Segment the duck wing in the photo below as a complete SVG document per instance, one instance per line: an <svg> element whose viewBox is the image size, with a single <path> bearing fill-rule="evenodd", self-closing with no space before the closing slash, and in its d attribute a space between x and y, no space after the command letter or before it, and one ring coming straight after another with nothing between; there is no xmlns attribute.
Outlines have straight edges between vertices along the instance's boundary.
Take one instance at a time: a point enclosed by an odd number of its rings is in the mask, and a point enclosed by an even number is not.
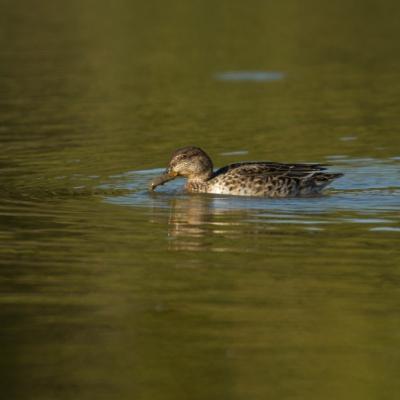
<svg viewBox="0 0 400 400"><path fill-rule="evenodd" d="M280 176L295 177L299 178L309 176L317 172L326 170L326 164L292 164L261 161L255 161L253 162L247 162L230 164L217 170L213 176L216 177L225 174L230 174L245 176Z"/></svg>
<svg viewBox="0 0 400 400"><path fill-rule="evenodd" d="M340 173L330 173L324 172L326 169L324 164L287 164L272 162L246 162L242 163L231 164L216 171L210 182L210 188L209 192L224 194L251 195L273 197L287 197L317 194L333 180L344 175Z"/></svg>

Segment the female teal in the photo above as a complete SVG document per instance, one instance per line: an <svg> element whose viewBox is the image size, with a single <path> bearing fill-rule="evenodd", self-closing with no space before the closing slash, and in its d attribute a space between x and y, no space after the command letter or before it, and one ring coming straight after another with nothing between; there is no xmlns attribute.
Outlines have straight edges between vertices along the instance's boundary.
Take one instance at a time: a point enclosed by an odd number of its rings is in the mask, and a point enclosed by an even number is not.
<svg viewBox="0 0 400 400"><path fill-rule="evenodd" d="M186 190L190 192L223 194L247 196L261 196L273 198L278 198L302 196L310 196L318 194L335 179L344 175L340 173L329 173L323 172L326 168L321 164L287 164L272 162L246 162L231 164L215 171L210 157L201 149L197 147L185 147L176 150L172 155L166 172L153 180L150 184L150 190L154 190L158 186L178 177L187 177Z"/></svg>

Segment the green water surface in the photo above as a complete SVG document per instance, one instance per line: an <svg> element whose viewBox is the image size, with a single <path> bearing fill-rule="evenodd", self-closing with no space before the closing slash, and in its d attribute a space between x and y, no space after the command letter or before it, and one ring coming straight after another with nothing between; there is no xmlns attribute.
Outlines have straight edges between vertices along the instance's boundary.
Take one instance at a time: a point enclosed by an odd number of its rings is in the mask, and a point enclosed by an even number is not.
<svg viewBox="0 0 400 400"><path fill-rule="evenodd" d="M162 400L262 400L269 399L340 400L399 399L400 385L400 9L398 1L212 1L206 0L94 1L0 1L0 390L2 399L63 400L109 399ZM194 144L207 150L217 166L244 160L329 163L331 170L346 174L320 198L279 200L184 194L181 181L175 181L149 195L147 183L164 168L173 149Z"/></svg>

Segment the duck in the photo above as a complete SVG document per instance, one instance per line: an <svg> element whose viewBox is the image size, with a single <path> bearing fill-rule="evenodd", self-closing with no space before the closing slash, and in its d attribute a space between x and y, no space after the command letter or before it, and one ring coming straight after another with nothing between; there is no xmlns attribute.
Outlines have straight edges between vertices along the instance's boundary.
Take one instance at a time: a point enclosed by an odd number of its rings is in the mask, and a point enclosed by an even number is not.
<svg viewBox="0 0 400 400"><path fill-rule="evenodd" d="M214 171L213 163L209 155L199 147L190 146L179 148L173 152L165 172L151 181L148 190L153 191L159 186L179 177L187 178L185 188L188 193L205 193L244 196L253 196L273 198L280 198L310 196L317 195L334 180L343 176L343 173L333 173L323 172L327 169L325 164L284 163L264 161L256 161L242 162L230 164Z"/></svg>

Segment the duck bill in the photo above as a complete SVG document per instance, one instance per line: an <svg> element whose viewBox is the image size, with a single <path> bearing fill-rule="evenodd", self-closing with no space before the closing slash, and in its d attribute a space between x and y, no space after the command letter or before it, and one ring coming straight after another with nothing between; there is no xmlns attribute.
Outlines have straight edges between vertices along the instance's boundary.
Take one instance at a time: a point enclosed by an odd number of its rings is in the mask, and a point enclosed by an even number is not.
<svg viewBox="0 0 400 400"><path fill-rule="evenodd" d="M150 191L154 191L156 187L164 184L167 182L172 180L176 178L177 176L177 174L171 172L167 172L162 175L157 177L150 182L149 189Z"/></svg>

